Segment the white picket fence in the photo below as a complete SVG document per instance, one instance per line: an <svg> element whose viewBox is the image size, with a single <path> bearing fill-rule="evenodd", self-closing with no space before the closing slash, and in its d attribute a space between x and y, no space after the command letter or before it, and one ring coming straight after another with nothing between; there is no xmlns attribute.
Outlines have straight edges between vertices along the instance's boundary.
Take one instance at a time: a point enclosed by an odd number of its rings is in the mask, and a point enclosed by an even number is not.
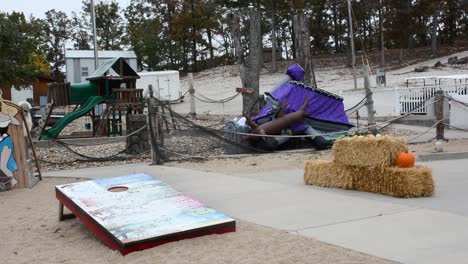
<svg viewBox="0 0 468 264"><path fill-rule="evenodd" d="M422 115L427 114L428 105L435 94L436 90L442 90L448 94L468 95L468 85L466 84L439 85L430 86L408 87L382 88L373 89L374 110L376 116L397 116L411 112ZM340 94L344 99L345 109L351 108L361 101L365 96L365 92L362 90L358 91L351 91L341 92ZM359 111L360 116L367 116L367 112L364 108ZM418 110L413 111L418 108Z"/></svg>

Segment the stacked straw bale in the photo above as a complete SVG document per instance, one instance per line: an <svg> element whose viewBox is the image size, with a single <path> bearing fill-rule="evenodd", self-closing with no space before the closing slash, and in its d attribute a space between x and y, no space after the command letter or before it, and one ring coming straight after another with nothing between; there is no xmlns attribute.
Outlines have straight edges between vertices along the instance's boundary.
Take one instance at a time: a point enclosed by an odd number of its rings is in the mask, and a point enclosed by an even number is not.
<svg viewBox="0 0 468 264"><path fill-rule="evenodd" d="M345 138L334 143L333 150L334 159L345 165L351 166L378 167L382 168L391 166L395 166L396 158L399 153L408 151L408 149L404 139L394 137L382 136L384 137L368 138Z"/></svg>
<svg viewBox="0 0 468 264"><path fill-rule="evenodd" d="M352 174L350 173L341 166L337 166L333 161L321 160L309 160L311 161L306 161L305 166L304 179L305 183L311 185L315 185L325 187L329 187L347 189L353 189L353 181Z"/></svg>
<svg viewBox="0 0 468 264"><path fill-rule="evenodd" d="M434 184L431 170L423 166L417 166L410 168L401 168L395 167L396 156L401 152L407 151L407 147L403 139L399 138L385 137L378 138L349 138L337 141L333 148L333 160L329 161L317 160L305 161L304 180L306 184L320 186L364 191L405 198L431 196L434 191Z"/></svg>

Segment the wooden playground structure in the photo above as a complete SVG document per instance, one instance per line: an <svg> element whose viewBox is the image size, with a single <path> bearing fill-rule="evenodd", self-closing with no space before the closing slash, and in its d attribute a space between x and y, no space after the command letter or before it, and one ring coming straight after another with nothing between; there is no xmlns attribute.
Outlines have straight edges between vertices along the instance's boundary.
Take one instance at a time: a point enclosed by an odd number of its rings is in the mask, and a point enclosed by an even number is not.
<svg viewBox="0 0 468 264"><path fill-rule="evenodd" d="M87 78L88 82L76 84L64 83L53 83L49 84L48 103L35 130L34 137L36 140L45 139L55 139L64 128L76 119L88 115L92 118L92 136L111 136L122 135L123 115L130 113L135 113L142 114L144 109L143 93L143 89L135 89L136 81L139 77L137 73L131 68L123 58L114 58L103 63L91 76ZM69 113L59 120L55 125L50 128L46 129L47 124L54 107L68 107L74 106L73 111Z"/></svg>

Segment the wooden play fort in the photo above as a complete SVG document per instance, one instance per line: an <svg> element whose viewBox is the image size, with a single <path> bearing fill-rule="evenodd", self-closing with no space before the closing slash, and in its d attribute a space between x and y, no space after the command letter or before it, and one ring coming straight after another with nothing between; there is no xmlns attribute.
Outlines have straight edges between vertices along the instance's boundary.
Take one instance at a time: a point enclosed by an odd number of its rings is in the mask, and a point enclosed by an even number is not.
<svg viewBox="0 0 468 264"><path fill-rule="evenodd" d="M386 136L380 137L351 137L342 139L335 142L332 150L333 156L332 160L310 160L305 162L304 180L305 184L377 193L397 197L407 198L431 196L434 191L434 183L431 170L424 166L419 165L413 166L414 160L414 155L412 162L405 163L405 160L397 162L397 159L404 159L407 154L408 149L404 139Z"/></svg>
<svg viewBox="0 0 468 264"><path fill-rule="evenodd" d="M83 116L88 115L92 117L93 136L112 135L122 135L122 117L127 113L143 113L144 106L143 101L143 89L136 89L136 80L140 77L127 63L123 58L114 58L104 62L100 66L92 75L87 78L88 82L75 84L65 83L53 83L49 85L48 104L35 131L35 139L53 139L57 137L62 130L74 120ZM75 106L74 110L66 115L51 127L46 129L47 124L54 107L59 107L62 106Z"/></svg>

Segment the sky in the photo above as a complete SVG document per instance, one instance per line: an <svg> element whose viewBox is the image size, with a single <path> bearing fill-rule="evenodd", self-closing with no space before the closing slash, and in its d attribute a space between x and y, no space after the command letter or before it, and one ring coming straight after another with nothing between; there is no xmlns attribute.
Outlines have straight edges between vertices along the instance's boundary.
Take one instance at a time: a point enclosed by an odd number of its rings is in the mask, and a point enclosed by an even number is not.
<svg viewBox="0 0 468 264"><path fill-rule="evenodd" d="M59 11L63 11L70 15L72 11L78 12L82 10L82 0L0 0L0 12L7 12L18 11L24 13L27 18L32 14L35 17L43 18L45 17L44 13L49 10L54 9ZM121 8L127 7L131 0L117 0ZM99 0L95 0L96 3Z"/></svg>

